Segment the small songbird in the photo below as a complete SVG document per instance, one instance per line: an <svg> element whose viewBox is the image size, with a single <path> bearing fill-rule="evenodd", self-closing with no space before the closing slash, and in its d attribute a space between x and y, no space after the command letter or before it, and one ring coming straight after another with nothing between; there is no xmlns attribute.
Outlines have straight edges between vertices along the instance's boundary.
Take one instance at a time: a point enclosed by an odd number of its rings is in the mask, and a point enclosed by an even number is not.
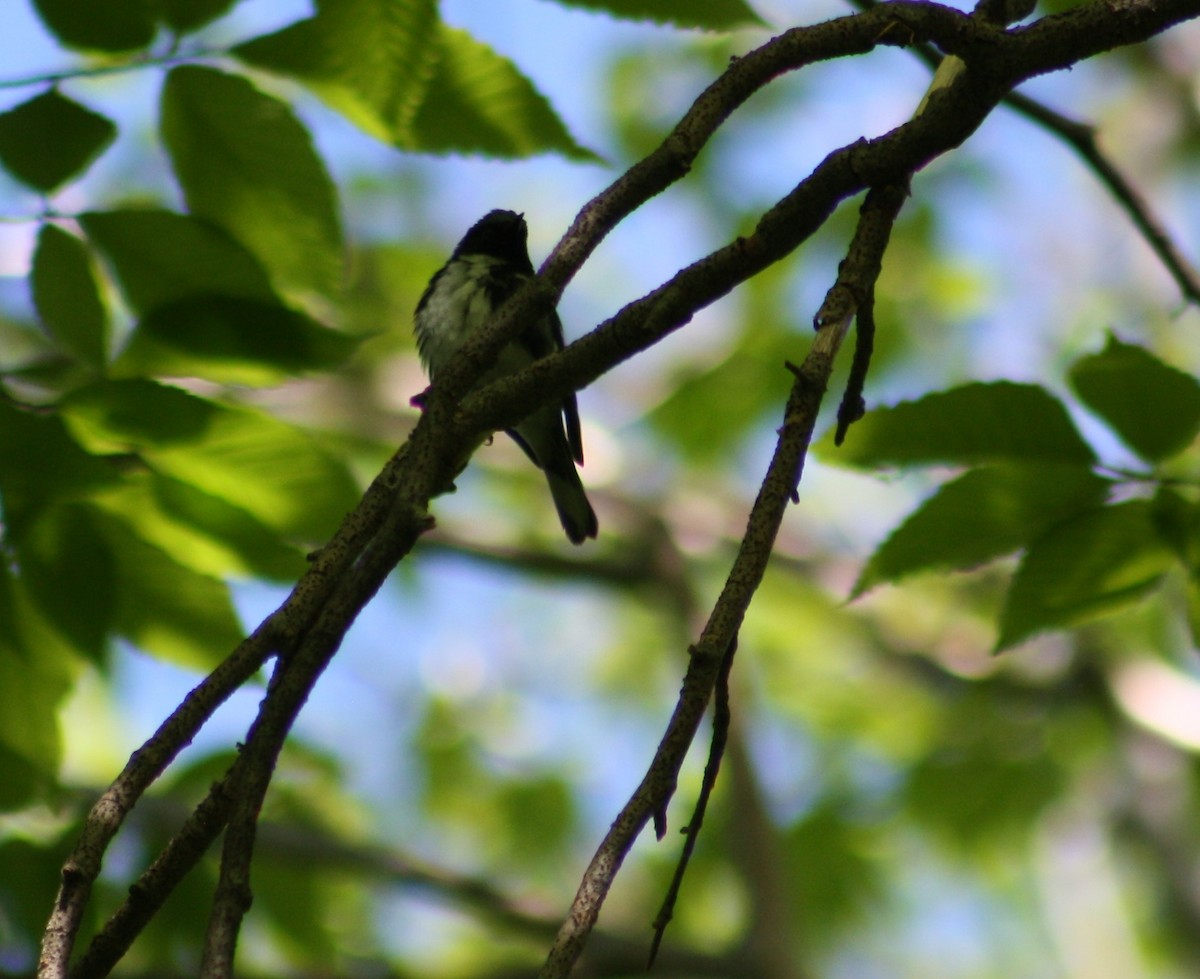
<svg viewBox="0 0 1200 979"><path fill-rule="evenodd" d="M527 226L522 214L504 210L492 210L468 230L445 265L435 273L417 304L414 320L418 351L432 381L459 349L524 282L535 275L527 249ZM507 432L545 474L562 525L571 543L578 544L597 535L597 520L574 464L584 462L576 397L573 392L559 403L543 406ZM562 324L556 312L552 311L528 326L500 351L495 364L476 382L480 386L515 372L564 347Z"/></svg>

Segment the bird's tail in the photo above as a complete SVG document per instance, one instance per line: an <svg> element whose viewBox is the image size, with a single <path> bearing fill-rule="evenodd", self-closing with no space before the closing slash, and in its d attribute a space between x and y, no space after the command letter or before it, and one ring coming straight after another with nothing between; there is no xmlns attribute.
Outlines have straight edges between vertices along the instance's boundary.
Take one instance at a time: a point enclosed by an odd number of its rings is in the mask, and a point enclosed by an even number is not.
<svg viewBox="0 0 1200 979"><path fill-rule="evenodd" d="M561 523L571 543L580 544L586 539L596 537L598 532L597 519L572 460L568 457L565 464L546 468L545 473L550 490Z"/></svg>

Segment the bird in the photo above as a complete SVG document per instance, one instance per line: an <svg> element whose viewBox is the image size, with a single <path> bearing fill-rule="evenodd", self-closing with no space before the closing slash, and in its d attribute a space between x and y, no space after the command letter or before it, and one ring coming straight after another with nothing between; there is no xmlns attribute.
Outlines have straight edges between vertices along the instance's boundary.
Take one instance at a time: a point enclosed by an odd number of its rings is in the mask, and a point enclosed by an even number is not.
<svg viewBox="0 0 1200 979"><path fill-rule="evenodd" d="M535 274L527 248L528 228L523 214L496 208L472 225L454 249L449 259L432 277L417 304L414 315L414 329L419 355L432 383L466 341L487 323L495 311ZM584 463L577 398L573 391L559 402L544 405L506 431L544 474L561 523L569 540L577 545L598 535L598 522L575 465ZM498 353L496 360L475 383L479 387L514 373L564 347L563 327L557 312L551 311L528 325Z"/></svg>

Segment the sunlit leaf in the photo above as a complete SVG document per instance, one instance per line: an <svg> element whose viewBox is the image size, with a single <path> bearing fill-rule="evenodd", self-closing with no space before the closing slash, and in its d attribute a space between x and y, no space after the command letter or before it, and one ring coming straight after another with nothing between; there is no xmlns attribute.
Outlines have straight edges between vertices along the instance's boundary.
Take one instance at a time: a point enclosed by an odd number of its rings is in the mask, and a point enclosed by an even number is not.
<svg viewBox="0 0 1200 979"><path fill-rule="evenodd" d="M842 448L835 448L831 432L817 447L822 458L831 463L862 467L948 463L971 465L993 461L1089 464L1095 461L1094 453L1077 431L1061 402L1037 385L998 382L971 384L886 408L870 408L864 418L851 427Z"/></svg>
<svg viewBox="0 0 1200 979"><path fill-rule="evenodd" d="M357 500L358 490L342 464L301 430L257 411L217 404L174 388L141 379L100 383L73 393L63 404L64 417L74 434L93 451L136 451L155 472L179 480L242 509L278 533L309 542L326 538Z"/></svg>
<svg viewBox="0 0 1200 979"><path fill-rule="evenodd" d="M287 104L260 91L244 78L205 67L188 65L172 69L164 85L161 109L161 133L190 211L223 227L256 255L282 289L333 294L341 285L343 240L335 188L307 132Z"/></svg>
<svg viewBox="0 0 1200 979"><path fill-rule="evenodd" d="M439 24L436 0L318 0L316 16L291 25L279 31L234 47L235 55L258 68L294 77L306 83L325 101L371 135L389 144L409 133L412 119L429 83L439 52L435 42Z"/></svg>
<svg viewBox="0 0 1200 979"><path fill-rule="evenodd" d="M1014 577L1001 618L997 650L1009 648L1041 631L1065 628L1135 603L1157 586L1165 572L1175 563L1175 557L1156 529L1151 504L1144 501L1131 502L1098 508L1058 525L1030 546Z"/></svg>
<svg viewBox="0 0 1200 979"><path fill-rule="evenodd" d="M595 154L575 142L549 102L514 64L465 32L442 25L435 41L439 56L425 96L414 116L410 138L398 133L395 143L403 148L436 153L462 153L509 158L554 151L578 160L598 160Z"/></svg>
<svg viewBox="0 0 1200 979"><path fill-rule="evenodd" d="M122 520L97 512L99 529L106 540L116 579L112 624L114 631L141 649L170 662L196 669L212 669L242 640L244 632L233 607L227 585L215 577L199 573L174 560L168 553L138 537Z"/></svg>
<svg viewBox="0 0 1200 979"><path fill-rule="evenodd" d="M54 225L48 224L41 229L31 271L31 283L34 302L43 325L62 347L92 368L99 369L107 359L108 315L100 295L93 266L86 246L77 238Z"/></svg>
<svg viewBox="0 0 1200 979"><path fill-rule="evenodd" d="M19 180L44 193L50 193L68 180L81 174L115 137L117 130L111 121L61 94L57 89L52 89L0 114L0 163Z"/></svg>
<svg viewBox="0 0 1200 979"><path fill-rule="evenodd" d="M1093 508L1102 501L1111 484L1082 466L1048 465L1009 465L974 469L943 486L905 520L873 554L852 591L855 596L882 582L891 582L918 571L970 568L1010 553L1029 544L1053 524Z"/></svg>
<svg viewBox="0 0 1200 979"><path fill-rule="evenodd" d="M1200 430L1200 382L1190 375L1164 363L1143 347L1126 344L1110 333L1103 352L1082 358L1073 365L1069 375L1072 386L1083 402L1110 425L1127 445L1147 461L1157 462L1177 453L1191 444Z"/></svg>
<svg viewBox="0 0 1200 979"><path fill-rule="evenodd" d="M166 553L174 560L199 573L214 577L235 576L293 580L305 569L303 554L245 511L185 483L149 472L128 475L121 483L92 497L96 507L117 517L142 540Z"/></svg>

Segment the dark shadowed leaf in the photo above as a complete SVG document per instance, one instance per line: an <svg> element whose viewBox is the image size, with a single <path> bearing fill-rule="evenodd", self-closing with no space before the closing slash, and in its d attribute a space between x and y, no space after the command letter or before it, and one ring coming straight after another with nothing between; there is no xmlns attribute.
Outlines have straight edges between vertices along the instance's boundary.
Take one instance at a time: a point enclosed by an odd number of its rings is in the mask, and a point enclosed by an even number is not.
<svg viewBox="0 0 1200 979"><path fill-rule="evenodd" d="M328 369L341 363L355 349L358 340L322 327L307 316L278 304L224 296L194 296L156 307L141 320L114 368L123 375L196 376L219 382L249 385L274 385L298 373Z"/></svg>
<svg viewBox="0 0 1200 979"><path fill-rule="evenodd" d="M107 312L100 295L91 258L85 245L77 238L54 225L48 224L41 229L31 271L31 283L34 302L43 325L62 348L93 369L100 369L106 360L109 322Z"/></svg>
<svg viewBox="0 0 1200 979"><path fill-rule="evenodd" d="M1126 344L1110 333L1103 352L1082 358L1073 365L1069 375L1072 386L1082 401L1113 428L1125 443L1146 461L1157 462L1177 453L1192 443L1200 429L1200 383L1191 375L1171 367L1140 346Z"/></svg>
<svg viewBox="0 0 1200 979"><path fill-rule="evenodd" d="M58 705L69 690L77 670L66 644L56 638L29 598L25 584L4 567L0 567L0 621L7 623L0 633L0 765L6 776L0 780L0 809L7 809L22 802L35 788L48 786L57 774L61 755L61 742L58 719Z"/></svg>
<svg viewBox="0 0 1200 979"><path fill-rule="evenodd" d="M34 0L34 7L47 28L67 47L112 52L129 51L145 47L153 40L156 26L154 3L148 0Z"/></svg>
<svg viewBox="0 0 1200 979"><path fill-rule="evenodd" d="M3 501L5 530L11 535L20 535L38 514L64 499L90 492L115 483L118 478L117 468L84 451L67 430L59 416L31 413L0 402L0 497Z"/></svg>
<svg viewBox="0 0 1200 979"><path fill-rule="evenodd" d="M205 67L185 66L172 69L162 90L161 133L190 211L223 227L253 252L281 289L330 294L337 291L341 282L343 241L335 188L312 143L311 136L284 103L259 91L246 79Z"/></svg>
<svg viewBox="0 0 1200 979"><path fill-rule="evenodd" d="M158 0L164 20L176 33L185 33L196 30L223 15L236 4L239 0Z"/></svg>
<svg viewBox="0 0 1200 979"><path fill-rule="evenodd" d="M866 416L851 428L841 449L834 447L832 433L823 438L817 448L822 458L830 463L861 467L920 465L943 463L971 465L992 461L1091 464L1096 456L1077 431L1061 402L1037 385L998 382L971 384L886 408L870 408Z"/></svg>
<svg viewBox="0 0 1200 979"><path fill-rule="evenodd" d="M116 578L113 554L105 537L96 526L95 511L83 504L67 504L45 510L25 533L15 542L20 575L41 615L79 652L99 662L107 647L108 636L115 618L114 608L120 586Z"/></svg>
<svg viewBox="0 0 1200 979"><path fill-rule="evenodd" d="M620 18L713 30L727 30L739 27L762 26L764 22L743 0L556 0L563 5L604 12Z"/></svg>
<svg viewBox="0 0 1200 979"><path fill-rule="evenodd" d="M1066 628L1134 603L1157 585L1165 572L1175 563L1175 556L1155 527L1152 505L1144 500L1097 508L1058 525L1030 546L1014 577L1001 618L997 650L1006 649L1043 630Z"/></svg>
<svg viewBox="0 0 1200 979"><path fill-rule="evenodd" d="M854 597L882 582L893 582L918 571L971 568L1026 546L1050 526L1102 503L1111 483L1082 466L1034 465L993 466L973 470L946 484L911 514L873 554L853 590Z"/></svg>
<svg viewBox="0 0 1200 979"><path fill-rule="evenodd" d="M86 233L112 266L126 299L136 312L146 313L170 302L202 295L217 294L269 303L277 300L266 273L254 255L217 225L201 219L162 210L127 210L83 214L79 220Z"/></svg>
<svg viewBox="0 0 1200 979"><path fill-rule="evenodd" d="M43 193L50 193L68 180L81 174L116 136L116 126L109 120L52 89L0 114L0 163L19 180Z"/></svg>

